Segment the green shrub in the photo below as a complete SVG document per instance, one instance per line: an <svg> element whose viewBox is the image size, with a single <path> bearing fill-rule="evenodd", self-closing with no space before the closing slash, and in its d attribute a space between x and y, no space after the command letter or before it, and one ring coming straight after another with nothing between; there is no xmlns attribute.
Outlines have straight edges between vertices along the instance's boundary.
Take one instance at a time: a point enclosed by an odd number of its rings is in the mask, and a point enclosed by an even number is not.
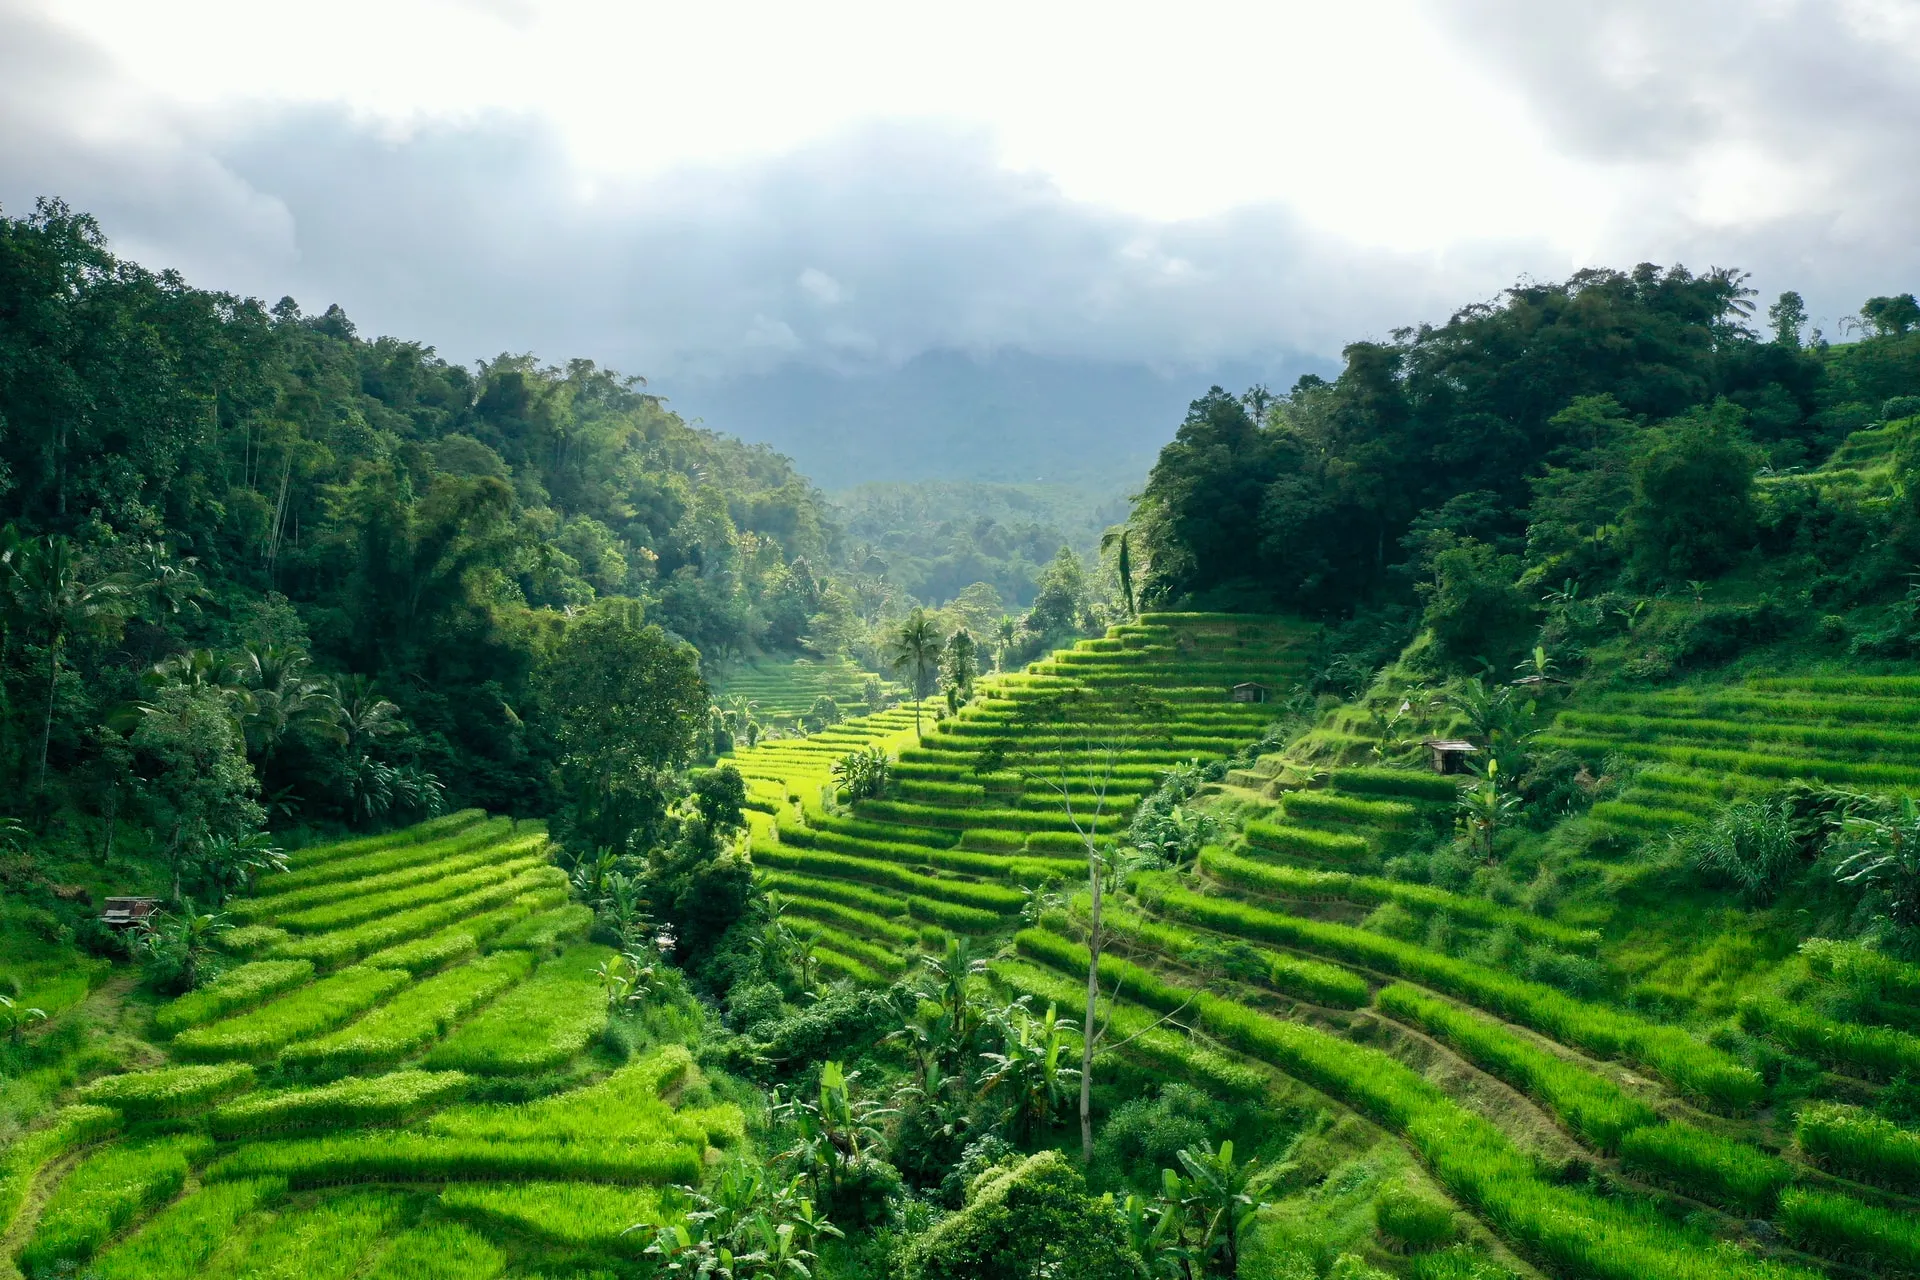
<svg viewBox="0 0 1920 1280"><path fill-rule="evenodd" d="M556 1067L579 1054L606 1029L608 1014L606 999L595 976L596 967L613 953L604 947L580 946L543 965L532 979L518 986L460 1026L428 1055L427 1065L437 1069L462 1070L485 1075L531 1074Z"/></svg>
<svg viewBox="0 0 1920 1280"><path fill-rule="evenodd" d="M1382 1235L1411 1251L1420 1252L1437 1248L1452 1241L1457 1233L1453 1205L1396 1183L1384 1189L1374 1202L1376 1226Z"/></svg>
<svg viewBox="0 0 1920 1280"><path fill-rule="evenodd" d="M172 1043L176 1055L199 1060L237 1059L262 1060L297 1041L332 1030L408 984L408 974L396 971L353 966L252 1011L181 1032Z"/></svg>
<svg viewBox="0 0 1920 1280"><path fill-rule="evenodd" d="M262 1178L207 1185L169 1206L127 1240L103 1253L86 1272L90 1280L194 1280L215 1251L230 1239L241 1220L257 1208L278 1198L286 1190L283 1179Z"/></svg>
<svg viewBox="0 0 1920 1280"><path fill-rule="evenodd" d="M82 1160L61 1182L41 1212L30 1240L20 1254L21 1267L31 1275L52 1269L56 1264L83 1262L138 1215L173 1198L184 1184L191 1164L206 1155L212 1144L198 1135L185 1135L108 1147Z"/></svg>
<svg viewBox="0 0 1920 1280"><path fill-rule="evenodd" d="M1796 1124L1796 1142L1806 1155L1819 1164L1858 1179L1910 1190L1920 1190L1920 1135L1861 1108L1832 1103L1815 1103L1802 1108Z"/></svg>
<svg viewBox="0 0 1920 1280"><path fill-rule="evenodd" d="M1910 1273L1920 1270L1920 1221L1911 1211L1882 1209L1840 1194L1795 1188L1782 1195L1778 1222L1788 1238L1805 1250L1871 1265L1876 1270Z"/></svg>
<svg viewBox="0 0 1920 1280"><path fill-rule="evenodd" d="M223 1140L269 1130L315 1126L350 1128L406 1123L433 1107L459 1096L471 1082L463 1073L408 1070L375 1077L353 1077L311 1089L294 1089L250 1095L220 1107L210 1118L211 1132Z"/></svg>
<svg viewBox="0 0 1920 1280"><path fill-rule="evenodd" d="M84 1101L112 1106L130 1118L143 1119L180 1116L208 1107L252 1086L255 1070L244 1062L170 1067L102 1077L82 1086L78 1094Z"/></svg>
<svg viewBox="0 0 1920 1280"><path fill-rule="evenodd" d="M304 984L314 976L314 965L305 960L262 960L239 966L222 974L211 982L161 1007L155 1014L155 1025L162 1033L171 1035L186 1028L206 1023L260 1003L268 998Z"/></svg>
<svg viewBox="0 0 1920 1280"><path fill-rule="evenodd" d="M1077 1280L1131 1280L1138 1274L1135 1257L1112 1210L1088 1194L1081 1173L1058 1151L1044 1151L1013 1166L996 1169L982 1176L970 1190L966 1207L940 1222L911 1246L901 1272L907 1280L1025 1280L1037 1274L1073 1275Z"/></svg>
<svg viewBox="0 0 1920 1280"><path fill-rule="evenodd" d="M1675 1122L1639 1128L1627 1134L1619 1149L1625 1165L1694 1196L1753 1217L1769 1216L1782 1189L1794 1179L1793 1165L1747 1144L1684 1123Z"/></svg>

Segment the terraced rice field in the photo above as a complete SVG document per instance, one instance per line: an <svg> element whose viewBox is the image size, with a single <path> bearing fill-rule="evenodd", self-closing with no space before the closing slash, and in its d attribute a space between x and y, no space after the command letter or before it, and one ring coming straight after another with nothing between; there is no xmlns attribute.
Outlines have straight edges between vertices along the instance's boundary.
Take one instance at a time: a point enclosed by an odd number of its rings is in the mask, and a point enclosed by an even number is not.
<svg viewBox="0 0 1920 1280"><path fill-rule="evenodd" d="M608 1014L595 969L607 951L583 941L591 914L569 904L563 874L549 863L543 828L467 812L387 836L307 850L238 909L249 958L155 1016L173 1063L87 1082L75 1103L0 1157L0 1272L156 1280L268 1276L472 1280L539 1273L548 1259L603 1272L638 1250L647 1233L622 1236L623 1228L671 1215L662 1187L699 1180L711 1147L738 1143L744 1130L737 1107L673 1105L700 1078L686 1049L672 1045L620 1063L595 1047ZM485 1098L537 1098L518 1106Z"/></svg>
<svg viewBox="0 0 1920 1280"><path fill-rule="evenodd" d="M820 696L832 697L845 715L865 708L865 687L870 673L845 658L825 659L799 659L784 662L766 661L738 664L717 680L716 694L724 703L741 696L756 704L758 716L764 721L790 724L808 713ZM892 681L882 681L883 687L891 696L900 696L903 688Z"/></svg>
<svg viewBox="0 0 1920 1280"><path fill-rule="evenodd" d="M1502 935L1573 958L1593 954L1599 935L1520 908L1382 877L1378 867L1420 833L1450 826L1456 782L1414 768L1334 768L1305 790L1248 777L1272 804L1226 844L1205 850L1193 873L1137 876L1137 906L1113 908L1101 967L1115 1041L1146 1068L1242 1096L1307 1086L1331 1112L1399 1140L1517 1267L1529 1263L1548 1274L1624 1280L1653 1276L1790 1280L1854 1268L1899 1273L1913 1266L1920 1152L1913 1135L1857 1107L1774 1108L1768 1079L1695 1023L1574 996L1475 955L1473 940ZM785 795L755 822L755 857L807 921L828 964L863 981L886 982L912 950L951 929L1013 938L991 969L996 984L1079 1018L1085 997L1084 898L1022 930L1013 914L1025 884L1075 876L1078 838L1045 821L1059 803L971 769L1022 701L1069 679L1094 690L1138 680L1182 700L1196 670L1225 681L1231 666L1169 644L1192 624L1150 619L991 687L978 705L900 751L898 798L830 816L820 798L825 772L780 773ZM1680 821L1768 778L1815 777L1878 788L1920 779L1904 738L1920 704L1920 680L1755 680L1736 690L1645 695L1566 710L1549 736L1652 761L1635 793L1660 796L1646 822ZM1903 1073L1920 1074L1920 1037L1896 1028L1837 1023L1798 1005L1751 1001L1739 1019L1746 1032L1816 1061L1848 1090L1871 1090ZM1130 741L1114 830L1168 761L1250 740L1258 713L1223 708L1223 684ZM1812 962L1834 982L1872 983L1907 1018L1920 1019L1920 968L1839 953ZM1387 906L1412 919L1410 935L1362 926ZM1281 680L1289 644L1276 625L1270 673ZM1028 753L1072 750L1040 733L1025 737ZM1584 1171L1598 1171L1612 1190L1595 1191Z"/></svg>
<svg viewBox="0 0 1920 1280"><path fill-rule="evenodd" d="M754 858L809 936L822 967L862 981L881 982L900 971L918 945L938 949L948 933L987 934L1007 926L1035 887L1084 875L1085 850L1059 794L1033 780L1036 773L1064 787L1084 828L1106 838L1124 830L1136 806L1174 764L1222 758L1255 742L1272 718L1271 706L1231 701L1231 686L1252 680L1284 693L1299 679L1308 629L1289 620L1230 615L1158 614L1075 645L1017 673L981 681L974 702L937 723L927 703L924 736L916 740L911 707L857 720L802 740L781 740L737 752L732 761L750 779ZM889 795L842 809L828 805L833 761L870 744L897 756ZM1094 758L1085 727L1036 723L1032 711L1070 697L1114 754ZM1152 695L1151 706L1133 705L1132 690Z"/></svg>
<svg viewBox="0 0 1920 1280"><path fill-rule="evenodd" d="M1729 798L1799 778L1880 793L1920 787L1920 676L1829 676L1750 677L1739 685L1613 694L1581 699L1558 714L1541 745L1622 757L1645 766L1631 788L1617 799L1594 806L1595 818L1633 833L1660 830L1707 815Z"/></svg>

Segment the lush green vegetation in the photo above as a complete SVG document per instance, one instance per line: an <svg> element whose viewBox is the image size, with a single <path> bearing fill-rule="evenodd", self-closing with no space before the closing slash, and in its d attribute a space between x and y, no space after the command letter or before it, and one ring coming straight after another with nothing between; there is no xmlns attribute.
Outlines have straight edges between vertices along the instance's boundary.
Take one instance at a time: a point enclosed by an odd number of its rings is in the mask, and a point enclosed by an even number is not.
<svg viewBox="0 0 1920 1280"><path fill-rule="evenodd" d="M1920 305L1876 299L1857 343L1810 340L1785 298L1760 336L1738 273L1587 272L1349 352L1339 380L1198 400L1124 521L1069 531L1041 506L954 511L964 493L860 494L837 516L781 459L683 424L639 386L582 363L551 370L511 356L469 373L403 342L361 340L344 318L211 296L109 259L89 224L50 208L0 233L1 349L0 762L21 805L0 830L0 1274L207 1277L689 1277L1490 1280L1520 1272L1594 1280L1779 1280L1915 1270L1920 1160L1920 600L1905 580L1920 555ZM162 912L121 935L86 903L110 888L152 890Z"/></svg>

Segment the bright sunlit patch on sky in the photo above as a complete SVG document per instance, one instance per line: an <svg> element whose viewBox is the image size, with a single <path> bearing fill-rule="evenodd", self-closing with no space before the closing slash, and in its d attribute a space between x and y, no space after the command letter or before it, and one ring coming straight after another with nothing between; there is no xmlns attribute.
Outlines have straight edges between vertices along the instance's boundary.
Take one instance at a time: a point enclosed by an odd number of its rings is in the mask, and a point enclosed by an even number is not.
<svg viewBox="0 0 1920 1280"><path fill-rule="evenodd" d="M494 111L535 114L551 122L588 178L644 178L687 166L724 166L781 153L873 121L929 120L987 134L1007 167L1046 176L1072 199L1162 220L1204 218L1246 206L1285 205L1305 220L1362 243L1416 250L1518 234L1576 247L1611 210L1593 173L1556 158L1518 100L1468 63L1410 2L1218 3L1179 6L999 3L944 7L885 3L669 5L360 0L294 6L243 0L64 0L49 10L163 98L217 112L248 101L340 104L399 133L423 121L472 119Z"/></svg>

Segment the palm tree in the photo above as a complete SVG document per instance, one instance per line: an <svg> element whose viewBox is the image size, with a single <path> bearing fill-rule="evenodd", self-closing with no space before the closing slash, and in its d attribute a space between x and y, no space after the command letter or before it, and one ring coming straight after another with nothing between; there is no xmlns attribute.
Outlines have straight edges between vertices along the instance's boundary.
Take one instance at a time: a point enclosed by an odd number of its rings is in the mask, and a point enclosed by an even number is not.
<svg viewBox="0 0 1920 1280"><path fill-rule="evenodd" d="M40 632L46 651L46 698L37 768L37 785L45 784L58 675L68 635L115 617L129 591L126 578L118 573L91 578L68 537L56 535L23 542L12 538L0 553L0 565L4 567L12 614L25 630Z"/></svg>
<svg viewBox="0 0 1920 1280"><path fill-rule="evenodd" d="M241 720L250 744L262 758L272 756L288 734L297 728L308 727L337 742L344 738L340 706L323 681L307 676L308 656L299 649L248 645L231 667L231 675L241 691Z"/></svg>
<svg viewBox="0 0 1920 1280"><path fill-rule="evenodd" d="M1130 620L1136 617L1135 600L1132 582L1132 567L1130 549L1130 529L1123 526L1104 534L1100 545L1103 552L1110 547L1117 546L1116 569L1123 594L1127 615Z"/></svg>
<svg viewBox="0 0 1920 1280"><path fill-rule="evenodd" d="M996 655L996 665L1003 673L1006 669L1007 657L1011 651L1017 633L1018 625L1017 620L1011 615L1003 614L995 626L995 636L999 643Z"/></svg>
<svg viewBox="0 0 1920 1280"><path fill-rule="evenodd" d="M892 669L908 673L915 700L916 738L921 735L921 702L927 695L931 681L937 675L944 645L937 623L921 608L916 608L892 637L889 646L889 656Z"/></svg>

